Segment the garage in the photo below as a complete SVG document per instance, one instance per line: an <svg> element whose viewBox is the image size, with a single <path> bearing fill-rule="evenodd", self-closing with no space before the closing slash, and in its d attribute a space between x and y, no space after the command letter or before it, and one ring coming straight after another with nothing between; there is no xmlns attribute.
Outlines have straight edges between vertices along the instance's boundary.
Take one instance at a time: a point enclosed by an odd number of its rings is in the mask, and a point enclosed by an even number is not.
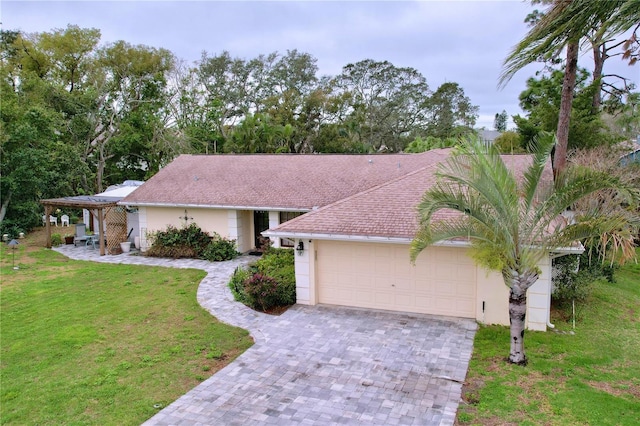
<svg viewBox="0 0 640 426"><path fill-rule="evenodd" d="M464 248L432 247L420 254L414 267L409 260L409 245L403 244L347 242L325 240L316 242L316 263L317 295L319 303L347 306L470 318L476 318L476 295L477 269Z"/></svg>

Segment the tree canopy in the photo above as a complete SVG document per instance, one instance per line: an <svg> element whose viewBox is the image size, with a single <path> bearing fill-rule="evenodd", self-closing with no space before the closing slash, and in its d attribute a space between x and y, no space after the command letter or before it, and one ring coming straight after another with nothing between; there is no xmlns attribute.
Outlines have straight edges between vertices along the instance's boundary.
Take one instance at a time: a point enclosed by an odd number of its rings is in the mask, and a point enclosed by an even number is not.
<svg viewBox="0 0 640 426"><path fill-rule="evenodd" d="M514 74L526 65L541 60L546 61L558 57L563 50L566 56L558 120L556 131L558 141L554 157L554 170L559 173L566 165L570 121L573 98L578 66L578 58L581 40L588 40L595 53L596 65L596 82L600 89L602 85L601 65L607 52L606 48L600 49L610 39L632 28L634 33L624 46L623 58L628 59L632 65L637 58L636 32L640 27L640 3L634 0L593 1L587 0L540 0L533 3L544 3L548 5L547 9L542 13L535 14L532 20L533 26L526 36L517 44L505 60L500 81L501 86L506 84ZM600 103L600 92L593 94L593 105L596 110Z"/></svg>
<svg viewBox="0 0 640 426"><path fill-rule="evenodd" d="M2 30L0 34L0 86L3 103L0 113L1 197L0 223L25 230L38 223L41 212L38 199L101 192L108 186L128 179L145 180L181 153L235 153L400 152L415 138L445 138L472 132L478 110L457 83L445 83L433 93L421 72L409 67L398 67L387 61L364 60L347 65L335 76L318 76L317 60L311 54L295 50L262 54L252 58L239 58L226 51L216 54L204 52L197 63L187 65L165 49L132 44L122 40L102 44L99 29L70 25L65 28L32 34Z"/></svg>

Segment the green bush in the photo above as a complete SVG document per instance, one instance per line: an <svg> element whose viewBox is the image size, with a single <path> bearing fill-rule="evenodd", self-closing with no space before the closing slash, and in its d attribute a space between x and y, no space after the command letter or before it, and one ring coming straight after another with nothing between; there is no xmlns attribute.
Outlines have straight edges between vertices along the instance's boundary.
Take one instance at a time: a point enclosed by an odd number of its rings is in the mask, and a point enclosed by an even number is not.
<svg viewBox="0 0 640 426"><path fill-rule="evenodd" d="M62 238L60 234L59 233L55 233L51 235L51 242L52 246L56 247L62 244Z"/></svg>
<svg viewBox="0 0 640 426"><path fill-rule="evenodd" d="M496 146L501 153L506 154L513 154L524 153L527 151L522 147L522 143L521 136L517 132L511 131L506 131L496 138L494 142L494 146Z"/></svg>
<svg viewBox="0 0 640 426"><path fill-rule="evenodd" d="M146 256L155 257L161 257L178 259L181 258L197 258L197 252L193 248L183 245L167 246L157 245L153 244L145 254Z"/></svg>
<svg viewBox="0 0 640 426"><path fill-rule="evenodd" d="M288 249L284 249L270 248L261 259L257 261L255 265L258 272L274 278L278 283L278 306L288 306L296 303L295 263L294 258L294 250Z"/></svg>
<svg viewBox="0 0 640 426"><path fill-rule="evenodd" d="M0 235L8 234L10 239L18 238L20 232L25 232L19 222L8 219L4 219L0 224Z"/></svg>
<svg viewBox="0 0 640 426"><path fill-rule="evenodd" d="M591 262L587 253L580 255L570 255L557 258L553 260L553 267L552 280L553 284L552 303L555 307L564 312L564 316L568 319L571 315L572 309L575 302L579 308L577 314L579 315L583 305L589 298L593 289L593 283L600 278L613 279L613 268L598 262Z"/></svg>
<svg viewBox="0 0 640 426"><path fill-rule="evenodd" d="M241 302L254 309L267 310L275 307L288 306L296 303L294 251L287 249L278 249L270 248L261 259L247 269L237 268L229 283L230 288L235 300Z"/></svg>
<svg viewBox="0 0 640 426"><path fill-rule="evenodd" d="M239 266L234 272L228 285L233 295L235 300L244 304L248 304L244 290L244 282L253 275L248 269L243 268Z"/></svg>
<svg viewBox="0 0 640 426"><path fill-rule="evenodd" d="M224 238L215 233L213 238L209 244L204 250L202 254L203 259L211 261L224 261L233 259L239 255L236 249L236 244L235 240L231 240Z"/></svg>
<svg viewBox="0 0 640 426"><path fill-rule="evenodd" d="M244 281L244 291L248 304L254 308L264 311L268 310L278 305L277 294L278 296L278 283L274 278L258 273L256 273Z"/></svg>
<svg viewBox="0 0 640 426"><path fill-rule="evenodd" d="M179 229L173 226L169 225L166 230L148 234L148 238L152 241L152 245L145 255L155 257L186 258L196 258L214 261L220 261L234 259L238 254L235 248L235 240L228 240L215 233L213 237L203 231L194 222L188 226Z"/></svg>

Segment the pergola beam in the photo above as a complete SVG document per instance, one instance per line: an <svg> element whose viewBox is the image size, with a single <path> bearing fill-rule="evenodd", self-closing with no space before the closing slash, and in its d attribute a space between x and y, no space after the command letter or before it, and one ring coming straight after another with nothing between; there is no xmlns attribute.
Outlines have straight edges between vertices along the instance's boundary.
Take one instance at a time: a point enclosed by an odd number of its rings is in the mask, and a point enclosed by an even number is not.
<svg viewBox="0 0 640 426"><path fill-rule="evenodd" d="M116 207L118 201L89 196L79 196L75 197L67 197L61 198L40 200L41 204L45 207L45 222L47 239L46 244L46 248L51 248L51 229L49 217L55 208L64 207L85 209L89 210L92 216L95 216L94 210L97 212L100 241L100 255L103 256L106 254L106 248L104 240L106 236L104 226L104 210L108 208Z"/></svg>

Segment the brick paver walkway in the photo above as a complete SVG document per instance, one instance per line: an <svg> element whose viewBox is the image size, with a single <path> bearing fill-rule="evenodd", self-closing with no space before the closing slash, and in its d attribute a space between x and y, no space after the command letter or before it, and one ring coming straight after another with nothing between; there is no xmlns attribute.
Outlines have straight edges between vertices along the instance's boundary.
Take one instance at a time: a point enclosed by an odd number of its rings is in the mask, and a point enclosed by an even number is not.
<svg viewBox="0 0 640 426"><path fill-rule="evenodd" d="M232 425L295 424L316 425L339 424L381 424L452 425L454 421L471 353L476 324L471 320L413 314L406 314L325 306L294 306L280 316L270 316L256 312L234 301L226 285L234 269L239 265L254 261L253 257L242 257L233 261L214 263L196 260L170 260L131 255L98 256L96 250L79 247L62 246L56 250L72 258L115 263L128 263L204 269L208 274L198 289L198 302L220 320L249 330L257 343L233 362L148 420L144 425Z"/></svg>

